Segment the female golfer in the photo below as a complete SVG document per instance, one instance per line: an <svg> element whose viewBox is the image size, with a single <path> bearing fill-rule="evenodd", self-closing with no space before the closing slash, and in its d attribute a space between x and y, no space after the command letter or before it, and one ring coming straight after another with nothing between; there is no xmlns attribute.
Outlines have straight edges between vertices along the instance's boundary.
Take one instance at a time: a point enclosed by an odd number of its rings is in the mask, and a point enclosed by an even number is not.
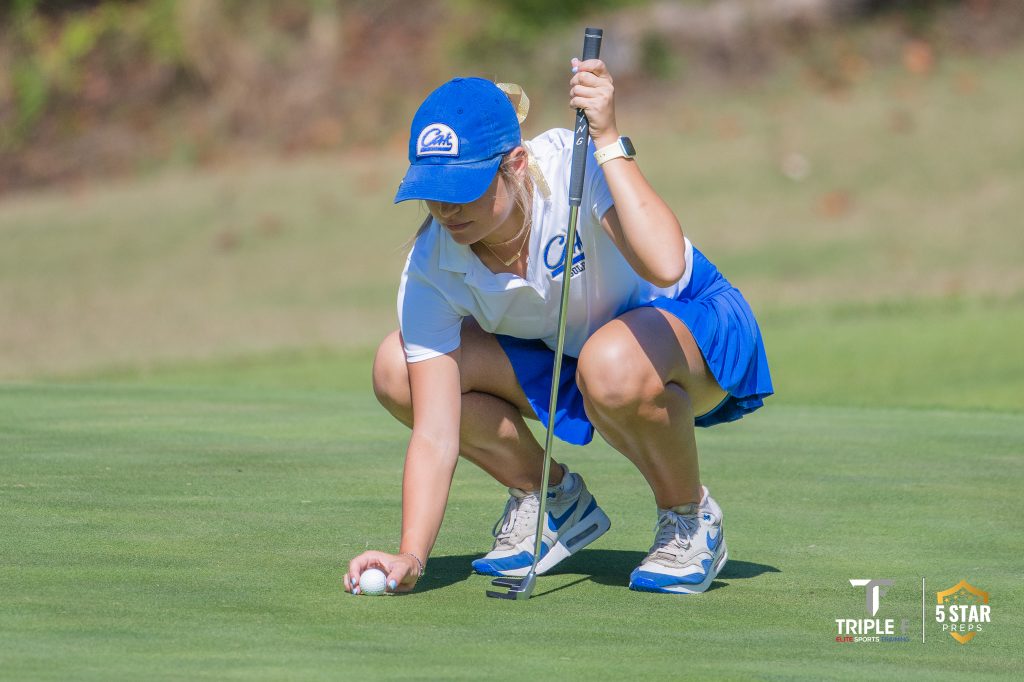
<svg viewBox="0 0 1024 682"><path fill-rule="evenodd" d="M575 244L566 244L572 131L555 129L523 142L516 108L517 88L474 78L454 79L434 91L417 110L411 128L408 170L394 200L424 199L430 214L418 232L401 278L398 299L399 329L381 343L373 367L374 390L383 407L412 430L404 468L402 532L398 554L368 551L350 560L345 589L358 594L360 573L375 566L388 573L387 590L410 591L423 573L440 527L459 454L509 488L510 496L495 530L492 550L472 563L477 572L489 575L523 576L532 564L544 451L524 422L524 417L546 421L561 290L571 280L566 336L554 435L572 444L588 444L595 430L638 468L651 487L658 508L655 538L647 556L628 578L630 589L671 593L703 593L727 561L721 509L700 481L694 428L735 420L758 408L773 391L760 332L746 300L683 235L679 222L641 173L633 146L616 128L612 79L603 61L573 61L569 107L586 111L592 139ZM553 461L539 574L588 545L609 529L609 521L578 474ZM571 271L562 271L565 248L572 248Z"/></svg>

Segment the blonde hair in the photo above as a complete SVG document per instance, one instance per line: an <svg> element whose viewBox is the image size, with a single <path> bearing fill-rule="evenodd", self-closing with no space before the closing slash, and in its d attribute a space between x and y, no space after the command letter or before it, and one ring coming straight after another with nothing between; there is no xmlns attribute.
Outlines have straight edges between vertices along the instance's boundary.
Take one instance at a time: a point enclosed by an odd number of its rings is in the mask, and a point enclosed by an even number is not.
<svg viewBox="0 0 1024 682"><path fill-rule="evenodd" d="M498 174L502 177L510 193L512 199L524 215L524 220L528 225L532 220L532 200L534 180L529 173L525 173L521 176L517 175L513 168L513 157L511 152L504 156L498 170ZM407 248L413 244L419 236L428 230L434 218L428 210L428 214L416 232L406 243L403 248Z"/></svg>

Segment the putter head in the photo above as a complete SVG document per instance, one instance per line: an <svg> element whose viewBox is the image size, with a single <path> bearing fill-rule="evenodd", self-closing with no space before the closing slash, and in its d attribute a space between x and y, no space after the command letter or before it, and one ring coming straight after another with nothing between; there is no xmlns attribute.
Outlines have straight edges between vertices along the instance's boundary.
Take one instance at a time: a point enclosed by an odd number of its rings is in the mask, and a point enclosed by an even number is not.
<svg viewBox="0 0 1024 682"><path fill-rule="evenodd" d="M495 598L517 600L525 600L529 599L536 583L536 574L531 570L525 577L500 577L493 580L492 585L500 587L508 588L507 592L495 591L489 590L485 593L488 597Z"/></svg>

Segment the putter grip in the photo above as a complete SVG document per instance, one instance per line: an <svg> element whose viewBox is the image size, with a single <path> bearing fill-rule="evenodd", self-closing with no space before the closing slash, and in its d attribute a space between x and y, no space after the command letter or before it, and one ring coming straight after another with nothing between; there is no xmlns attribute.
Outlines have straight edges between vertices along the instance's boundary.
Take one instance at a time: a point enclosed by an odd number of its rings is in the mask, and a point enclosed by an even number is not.
<svg viewBox="0 0 1024 682"><path fill-rule="evenodd" d="M582 197L586 164L589 147L589 122L583 109L577 109L574 133L574 142L569 189L569 200L570 206L581 206ZM598 58L600 52L603 30L594 28L586 28L581 61Z"/></svg>

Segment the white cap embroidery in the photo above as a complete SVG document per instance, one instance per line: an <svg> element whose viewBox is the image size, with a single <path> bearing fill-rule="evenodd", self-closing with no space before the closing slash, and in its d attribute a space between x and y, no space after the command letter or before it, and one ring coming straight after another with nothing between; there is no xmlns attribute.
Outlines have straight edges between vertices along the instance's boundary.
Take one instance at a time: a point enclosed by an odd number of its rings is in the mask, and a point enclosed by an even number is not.
<svg viewBox="0 0 1024 682"><path fill-rule="evenodd" d="M452 128L442 123L432 123L424 128L417 141L417 157L426 156L459 156L459 138Z"/></svg>

